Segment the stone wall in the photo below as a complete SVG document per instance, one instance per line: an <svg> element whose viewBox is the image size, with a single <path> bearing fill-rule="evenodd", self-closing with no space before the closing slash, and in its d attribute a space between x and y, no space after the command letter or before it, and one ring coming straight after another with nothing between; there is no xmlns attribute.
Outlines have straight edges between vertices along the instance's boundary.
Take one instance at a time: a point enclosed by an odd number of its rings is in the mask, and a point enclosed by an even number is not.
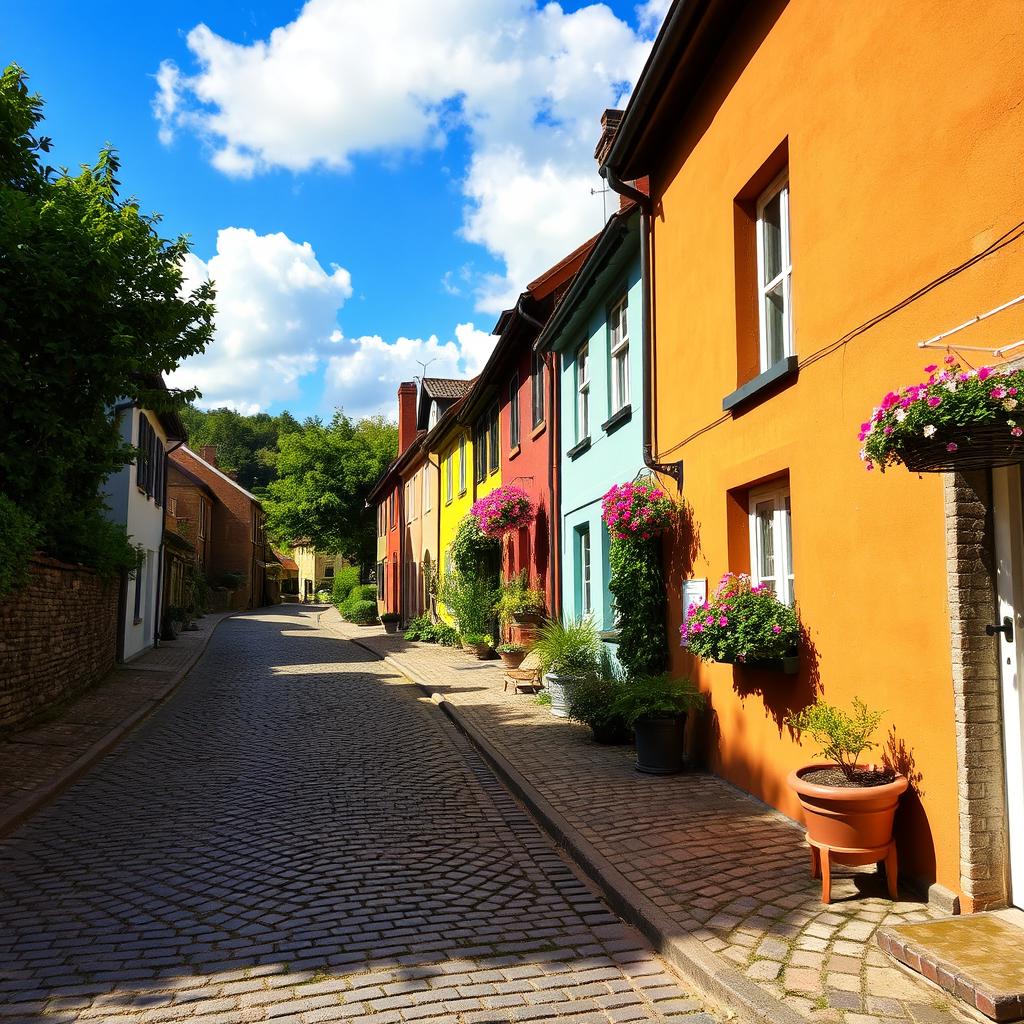
<svg viewBox="0 0 1024 1024"><path fill-rule="evenodd" d="M951 628L953 682L959 794L961 884L965 912L1006 905L1006 821L1000 683L997 641L985 633L985 626L995 621L996 607L991 478L987 472L945 474L946 546Z"/></svg>
<svg viewBox="0 0 1024 1024"><path fill-rule="evenodd" d="M119 586L117 580L103 581L93 571L36 555L32 560L27 584L0 602L0 727L16 725L58 701L100 680L115 664Z"/></svg>

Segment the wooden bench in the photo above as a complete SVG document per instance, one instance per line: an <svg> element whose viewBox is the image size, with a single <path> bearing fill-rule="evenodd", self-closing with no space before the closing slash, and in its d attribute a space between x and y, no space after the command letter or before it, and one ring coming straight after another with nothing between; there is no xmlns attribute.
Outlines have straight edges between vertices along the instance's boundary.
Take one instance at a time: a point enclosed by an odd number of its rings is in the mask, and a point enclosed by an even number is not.
<svg viewBox="0 0 1024 1024"><path fill-rule="evenodd" d="M531 651L517 669L507 669L504 678L504 689L506 693L511 685L515 693L526 690L532 693L539 691L542 687L539 657Z"/></svg>

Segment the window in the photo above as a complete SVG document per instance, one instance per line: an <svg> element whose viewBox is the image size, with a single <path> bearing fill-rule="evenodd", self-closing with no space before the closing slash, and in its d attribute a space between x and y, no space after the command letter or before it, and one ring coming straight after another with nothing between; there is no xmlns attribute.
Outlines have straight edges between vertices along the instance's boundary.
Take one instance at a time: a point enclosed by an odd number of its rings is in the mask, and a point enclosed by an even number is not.
<svg viewBox="0 0 1024 1024"><path fill-rule="evenodd" d="M520 422L519 379L518 374L514 374L509 385L509 443L510 449L517 449L520 444Z"/></svg>
<svg viewBox="0 0 1024 1024"><path fill-rule="evenodd" d="M474 435L474 452L475 472L474 477L476 482L482 482L487 474L487 432L486 421L482 420L476 427Z"/></svg>
<svg viewBox="0 0 1024 1024"><path fill-rule="evenodd" d="M500 462L499 437L499 408L497 402L491 408L488 420L488 429L490 437L490 453L489 468L492 473L498 470Z"/></svg>
<svg viewBox="0 0 1024 1024"><path fill-rule="evenodd" d="M335 567L329 564L325 568L324 573L324 577L329 579L334 577L335 571Z"/></svg>
<svg viewBox="0 0 1024 1024"><path fill-rule="evenodd" d="M792 556L791 504L788 484L776 485L752 491L749 498L751 577L755 584L767 584L782 602L792 605L794 601L794 580Z"/></svg>
<svg viewBox="0 0 1024 1024"><path fill-rule="evenodd" d="M577 546L579 589L578 602L580 614L585 616L593 611L591 561L591 548L589 527L577 528Z"/></svg>
<svg viewBox="0 0 1024 1024"><path fill-rule="evenodd" d="M149 497L153 497L157 506L162 505L165 477L165 463L166 457L162 441L143 412L138 410L138 431L136 465L136 485Z"/></svg>
<svg viewBox="0 0 1024 1024"><path fill-rule="evenodd" d="M445 463L445 485L446 503L450 503L453 498L453 462L455 458L455 452L454 450L449 453ZM462 448L462 454L464 457L464 451L463 442L460 441L460 448Z"/></svg>
<svg viewBox="0 0 1024 1024"><path fill-rule="evenodd" d="M761 196L757 203L757 248L759 303L760 366L762 372L792 354L791 295L791 264L789 218L788 170L783 172Z"/></svg>
<svg viewBox="0 0 1024 1024"><path fill-rule="evenodd" d="M467 481L466 450L466 435L464 434L459 437L459 491L460 495L466 493Z"/></svg>
<svg viewBox="0 0 1024 1024"><path fill-rule="evenodd" d="M430 463L428 462L421 471L423 479L422 500L422 509L425 514L431 510Z"/></svg>
<svg viewBox="0 0 1024 1024"><path fill-rule="evenodd" d="M589 345L584 343L577 352L576 361L576 377L577 399L576 434L577 442L582 441L590 436L589 405L590 396Z"/></svg>
<svg viewBox="0 0 1024 1024"><path fill-rule="evenodd" d="M543 423L545 418L544 373L545 366L543 354L535 350L532 354L531 380L532 390L532 424L535 429Z"/></svg>
<svg viewBox="0 0 1024 1024"><path fill-rule="evenodd" d="M630 403L629 356L629 344L627 310L627 299L623 298L610 312L610 336L612 413L617 412Z"/></svg>

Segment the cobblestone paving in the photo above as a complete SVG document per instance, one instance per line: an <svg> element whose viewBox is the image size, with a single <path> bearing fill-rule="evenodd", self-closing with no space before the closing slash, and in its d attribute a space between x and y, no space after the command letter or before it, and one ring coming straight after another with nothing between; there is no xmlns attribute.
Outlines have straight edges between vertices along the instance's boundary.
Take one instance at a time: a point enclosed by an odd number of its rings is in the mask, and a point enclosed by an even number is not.
<svg viewBox="0 0 1024 1024"><path fill-rule="evenodd" d="M668 779L637 774L632 747L603 747L591 742L588 729L555 718L528 695L503 692L501 662L480 662L439 646L407 643L399 636L348 626L330 609L322 618L336 633L356 636L382 655L389 654L413 676L442 694L560 813L641 892L671 916L682 933L693 935L771 994L813 1021L880 1024L894 1021L941 1024L981 1019L934 987L899 968L874 945L877 927L939 917L905 892L902 902L889 902L882 879L870 869L834 868L832 905L820 904L820 883L811 879L803 832L786 819L712 775L697 772Z"/></svg>
<svg viewBox="0 0 1024 1024"><path fill-rule="evenodd" d="M318 629L313 611L284 606L226 621L175 697L83 780L0 845L0 1021L191 1022L213 1024L256 1021L475 1024L523 1021L622 1022L684 1017L692 1024L712 1024L636 932L618 920L561 859L443 715L382 661Z"/></svg>

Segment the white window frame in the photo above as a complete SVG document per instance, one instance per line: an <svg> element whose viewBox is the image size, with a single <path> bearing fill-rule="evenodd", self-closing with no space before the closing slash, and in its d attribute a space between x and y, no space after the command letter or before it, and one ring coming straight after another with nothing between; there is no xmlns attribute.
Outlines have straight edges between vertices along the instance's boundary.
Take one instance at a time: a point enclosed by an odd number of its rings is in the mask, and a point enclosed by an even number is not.
<svg viewBox="0 0 1024 1024"><path fill-rule="evenodd" d="M754 489L749 494L749 521L751 580L755 585L767 582L772 584L779 599L790 606L794 603L794 578L792 554L792 519L790 489L788 483L777 483L765 487ZM775 577L767 577L762 574L762 549L757 512L757 506L766 502L773 503L772 524L773 552L775 559Z"/></svg>
<svg viewBox="0 0 1024 1024"><path fill-rule="evenodd" d="M462 434L459 439L458 445L459 461L459 494L462 495L466 493L467 485L466 444L466 435Z"/></svg>
<svg viewBox="0 0 1024 1024"><path fill-rule="evenodd" d="M787 167L768 187L758 199L756 206L757 265L760 367L762 372L768 370L774 363L770 361L768 329L766 311L767 296L782 282L783 286L783 359L793 354L792 305L792 260L790 240L789 180ZM779 274L765 284L764 209L778 194L780 197L780 220L781 268Z"/></svg>
<svg viewBox="0 0 1024 1024"><path fill-rule="evenodd" d="M614 414L630 404L629 332L628 325L628 294L613 305L609 311L609 341L611 384L611 413ZM620 394L618 367L619 362L623 365L623 388ZM618 313L618 326L614 325ZM621 329L625 321L625 332Z"/></svg>
<svg viewBox="0 0 1024 1024"><path fill-rule="evenodd" d="M589 348L589 343L585 342L577 348L575 364L576 390L577 394L576 409L576 442L580 443L590 437L590 402L591 382Z"/></svg>
<svg viewBox="0 0 1024 1024"><path fill-rule="evenodd" d="M579 563L580 595L580 615L590 615L593 611L592 576L592 549L589 525L577 530Z"/></svg>
<svg viewBox="0 0 1024 1024"><path fill-rule="evenodd" d="M430 465L429 463L424 465L422 470L423 478L423 490L422 511L425 513L431 510L430 466Z"/></svg>
<svg viewBox="0 0 1024 1024"><path fill-rule="evenodd" d="M453 499L453 465L456 454L455 448L449 452L445 462L446 466L445 475L445 499L446 503L450 503Z"/></svg>

